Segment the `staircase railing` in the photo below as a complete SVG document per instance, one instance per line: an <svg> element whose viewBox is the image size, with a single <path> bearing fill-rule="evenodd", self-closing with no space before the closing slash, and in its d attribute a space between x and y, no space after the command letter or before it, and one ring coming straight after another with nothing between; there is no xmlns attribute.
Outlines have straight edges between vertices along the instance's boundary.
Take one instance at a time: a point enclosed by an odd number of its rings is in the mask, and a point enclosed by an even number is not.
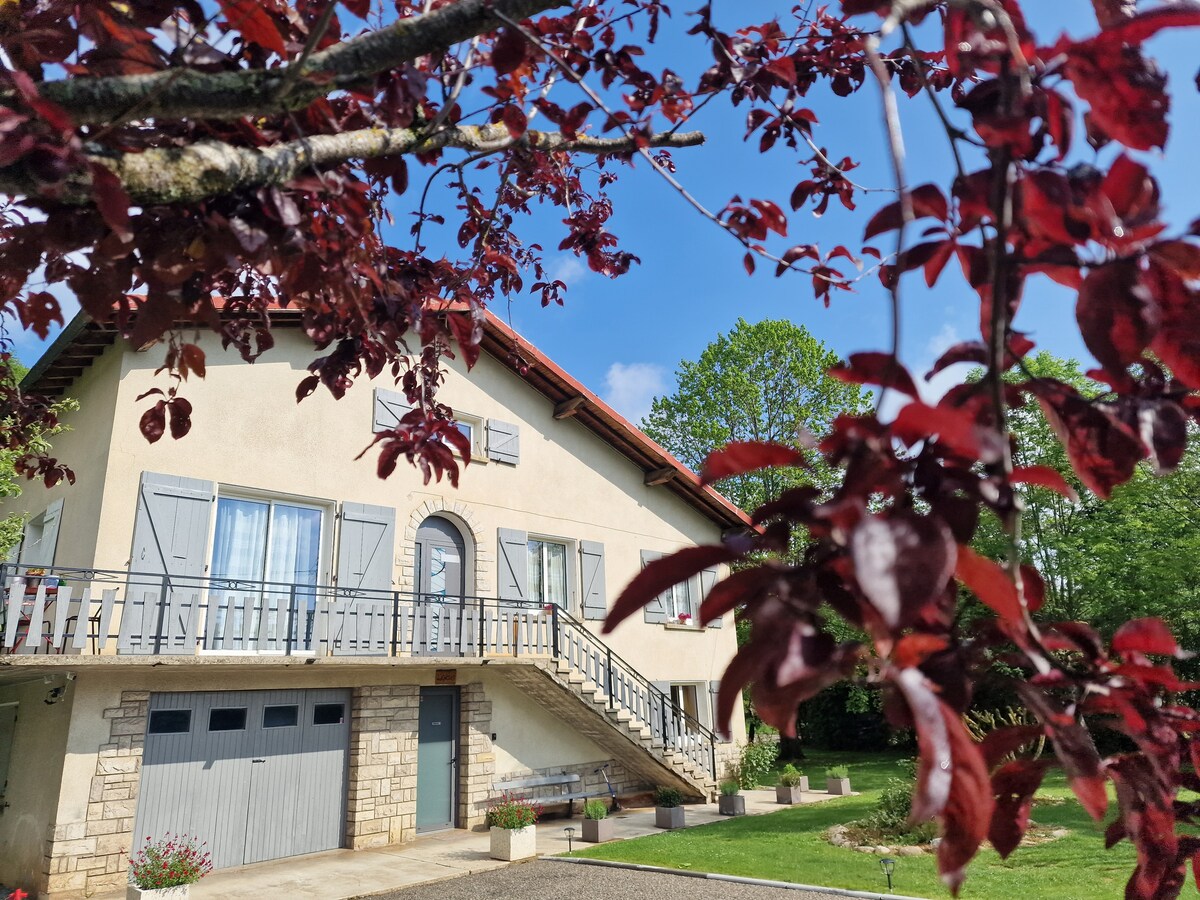
<svg viewBox="0 0 1200 900"><path fill-rule="evenodd" d="M665 749L678 752L716 779L716 735L635 669L568 612L555 605L483 597L353 589L339 586L177 576L109 570L35 566L0 563L0 654L54 653L84 655L117 654L146 655L240 654L468 657L529 656L557 659L597 687L611 709L624 711Z"/></svg>
<svg viewBox="0 0 1200 900"><path fill-rule="evenodd" d="M715 732L682 709L669 695L652 683L596 636L581 622L564 609L554 606L552 610L553 654L556 659L565 662L570 670L593 682L606 697L609 708L627 712L636 723L649 728L653 739L682 754L717 780L716 749L718 738Z"/></svg>

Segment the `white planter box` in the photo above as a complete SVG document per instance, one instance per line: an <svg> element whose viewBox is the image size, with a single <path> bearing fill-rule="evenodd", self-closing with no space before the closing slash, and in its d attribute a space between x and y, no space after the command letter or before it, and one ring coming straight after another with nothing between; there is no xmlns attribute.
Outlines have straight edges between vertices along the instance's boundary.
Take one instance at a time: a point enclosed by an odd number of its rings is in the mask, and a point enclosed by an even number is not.
<svg viewBox="0 0 1200 900"><path fill-rule="evenodd" d="M676 829L685 827L685 811L683 807L656 807L655 812L655 826L662 829Z"/></svg>
<svg viewBox="0 0 1200 900"><path fill-rule="evenodd" d="M851 795L850 778L827 778L827 793L837 795Z"/></svg>
<svg viewBox="0 0 1200 900"><path fill-rule="evenodd" d="M582 841L590 843L602 843L612 840L614 836L614 819L606 818L597 820L584 819L582 823Z"/></svg>
<svg viewBox="0 0 1200 900"><path fill-rule="evenodd" d="M802 803L802 793L809 790L808 776L804 776L798 786L775 785L777 803L792 805Z"/></svg>
<svg viewBox="0 0 1200 900"><path fill-rule="evenodd" d="M520 829L506 829L494 827L490 828L490 856L494 859L509 861L521 860L536 856L536 825L530 825Z"/></svg>
<svg viewBox="0 0 1200 900"><path fill-rule="evenodd" d="M127 886L126 900L188 900L190 893L190 885L181 885L172 887L153 889L144 889L131 884Z"/></svg>

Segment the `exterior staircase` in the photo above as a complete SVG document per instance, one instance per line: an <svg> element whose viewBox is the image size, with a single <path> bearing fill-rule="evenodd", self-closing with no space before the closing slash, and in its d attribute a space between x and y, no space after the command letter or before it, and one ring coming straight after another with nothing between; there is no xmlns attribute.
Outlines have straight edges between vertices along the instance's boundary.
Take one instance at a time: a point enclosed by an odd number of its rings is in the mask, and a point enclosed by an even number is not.
<svg viewBox="0 0 1200 900"><path fill-rule="evenodd" d="M608 696L601 687L571 667L565 660L550 659L503 667L511 682L574 730L592 740L637 779L650 784L675 787L690 801L714 801L719 789L713 773L715 746L702 761L699 753L688 750L688 742L664 740L662 732L615 703L610 704Z"/></svg>

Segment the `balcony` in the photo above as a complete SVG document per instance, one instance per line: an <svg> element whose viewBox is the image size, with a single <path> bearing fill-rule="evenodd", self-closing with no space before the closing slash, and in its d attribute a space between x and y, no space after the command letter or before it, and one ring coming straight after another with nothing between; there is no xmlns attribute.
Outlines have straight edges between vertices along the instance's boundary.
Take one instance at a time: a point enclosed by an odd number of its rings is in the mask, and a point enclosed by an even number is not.
<svg viewBox="0 0 1200 900"><path fill-rule="evenodd" d="M365 591L330 586L188 578L117 571L0 565L3 601L0 605L0 654L150 654L154 655L239 654L330 656L555 656L555 621L563 611L533 603L469 596L452 597L397 591Z"/></svg>

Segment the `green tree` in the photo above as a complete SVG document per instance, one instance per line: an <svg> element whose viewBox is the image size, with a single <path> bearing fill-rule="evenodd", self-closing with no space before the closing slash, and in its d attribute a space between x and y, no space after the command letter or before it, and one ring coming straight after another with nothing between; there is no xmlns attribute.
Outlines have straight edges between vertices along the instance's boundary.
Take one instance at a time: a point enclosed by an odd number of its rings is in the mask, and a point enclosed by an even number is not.
<svg viewBox="0 0 1200 900"><path fill-rule="evenodd" d="M861 387L835 380L826 371L841 360L803 327L785 320L764 320L753 325L740 318L734 328L708 345L696 361L681 360L676 372L678 386L674 393L655 399L642 427L653 438L689 466L698 471L709 452L732 441L769 441L798 445L804 432L823 437L838 414L866 411L871 395ZM794 470L770 469L721 482L720 490L741 508L751 510L790 487L810 481L822 487L834 483L831 473L814 457L814 469L810 474Z"/></svg>
<svg viewBox="0 0 1200 900"><path fill-rule="evenodd" d="M1107 636L1131 617L1160 616L1169 623L1182 643L1191 649L1200 648L1200 573L1193 564L1200 545L1200 443L1194 429L1189 436L1190 449L1176 471L1165 477L1156 477L1147 464L1141 464L1127 483L1115 489L1111 500L1105 503L1084 487L1072 471L1065 452L1036 403L1010 411L1010 424L1019 441L1014 466L1044 465L1057 470L1079 495L1074 501L1043 487L1023 485L1019 489L1024 504L1022 549L1024 558L1038 567L1046 584L1046 603L1038 617L1047 620L1080 620L1091 624ZM1059 379L1088 396L1103 395L1105 388L1085 376L1075 360L1062 360L1044 352L1025 361L1027 369L1035 377ZM977 550L996 559L1004 553L1005 541L995 517L983 518L974 542Z"/></svg>

